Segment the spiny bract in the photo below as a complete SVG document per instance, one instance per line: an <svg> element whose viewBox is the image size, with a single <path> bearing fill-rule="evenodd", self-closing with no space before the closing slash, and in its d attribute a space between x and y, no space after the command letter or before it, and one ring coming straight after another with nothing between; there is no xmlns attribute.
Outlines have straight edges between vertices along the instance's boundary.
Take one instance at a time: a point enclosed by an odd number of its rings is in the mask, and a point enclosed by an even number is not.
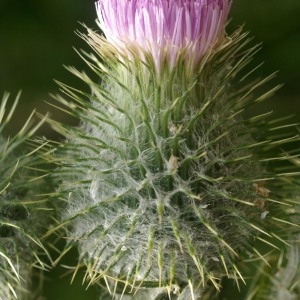
<svg viewBox="0 0 300 300"><path fill-rule="evenodd" d="M5 127L10 120L17 103L18 97L9 113L5 114L9 94L5 94L0 107L0 300L21 299L21 300L32 299L35 293L30 292L31 283L31 272L34 265L41 269L45 267L41 260L37 258L37 253L44 252L42 244L38 239L45 217L41 217L40 209L45 208L38 195L41 191L41 174L36 170L40 161L35 155L39 149L33 150L28 141L40 125L30 126L31 116L22 129L14 136L10 138L6 138L2 135Z"/></svg>
<svg viewBox="0 0 300 300"><path fill-rule="evenodd" d="M240 30L224 40L217 48L204 55L194 75L185 68L184 58L172 69L168 68L167 61L163 72L157 75L153 58L145 53L143 62L136 56L134 47L129 49L134 59L123 56L106 40L89 29L89 35L84 37L94 50L94 54L84 53L83 58L99 78L94 81L86 74L71 68L69 69L89 86L91 93L86 93L61 84L63 90L71 102L57 95L57 99L82 123L77 127L67 126L53 122L53 126L66 137L65 143L58 149L54 159L60 165L54 175L59 185L61 223L58 227L65 227L69 246L77 245L80 255L80 263L87 266L87 279L92 283L104 280L112 293L125 293L148 287L164 288L167 297L171 297L189 289L191 299L198 299L211 286L218 290L223 276L234 278L237 282L244 279L238 263L246 258L264 260L264 255L285 238L285 227L291 227L285 207L290 205L287 195L292 186L288 186L277 194L271 190L277 179L289 175L285 171L273 169L269 172L265 167L265 162L288 159L285 153L271 157L267 150L287 142L286 138L253 139L263 131L265 136L280 130L280 125L268 125L267 114L244 120L240 115L250 106L265 99L278 88L254 97L255 92L271 77L243 86L246 75L241 73L257 50L257 46L246 50L247 38Z"/></svg>

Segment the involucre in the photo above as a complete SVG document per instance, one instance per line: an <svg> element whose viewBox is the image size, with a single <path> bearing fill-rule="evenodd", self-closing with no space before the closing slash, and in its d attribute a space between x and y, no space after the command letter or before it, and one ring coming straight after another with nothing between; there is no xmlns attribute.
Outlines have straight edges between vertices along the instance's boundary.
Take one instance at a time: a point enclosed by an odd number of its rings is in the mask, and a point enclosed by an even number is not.
<svg viewBox="0 0 300 300"><path fill-rule="evenodd" d="M273 76L247 84L242 84L248 74L244 71L258 47L248 47L247 35L240 30L219 40L191 67L187 61L186 48L178 51L175 62L168 60L168 52L160 62L159 71L153 53L131 43L124 51L108 40L88 29L88 35L83 36L94 51L91 55L83 52L82 56L94 73L91 77L73 68L68 69L88 85L90 94L61 84L62 88L69 100L57 95L58 100L81 122L79 126L68 126L53 122L53 126L66 137L65 143L57 149L54 160L60 165L54 174L59 185L58 194L61 201L58 207L61 218L59 228L63 227L67 233L68 248L77 245L80 256L78 266L84 264L87 268L86 278L90 283L105 282L111 294L147 293L144 288L152 288L153 293L145 298L154 299L172 298L211 299L209 295L220 289L222 277L232 278L239 284L248 274L242 266L248 259L265 261L265 255L272 249L279 249L284 242L288 229L291 225L286 207L293 204L290 193L294 185L288 180L282 189L277 187L283 177L298 175L273 166L274 161L288 161L289 155L277 149L294 138L280 137L281 127L269 119L267 114L244 119L241 114L251 106L269 97L278 87L266 92L259 93L261 86Z"/></svg>
<svg viewBox="0 0 300 300"><path fill-rule="evenodd" d="M6 112L9 95L5 94L1 103L0 110L0 299L6 300L17 299L33 299L37 293L37 286L34 284L34 292L32 282L33 274L32 270L36 267L39 269L44 269L45 265L38 256L38 253L45 255L45 250L39 238L45 227L45 214L42 213L46 207L41 193L45 192L45 187L42 178L45 174L41 169L42 160L37 156L42 146L35 145L30 139L39 127L41 123L35 125L31 124L32 119L32 115L16 135L11 137L4 135L5 128L10 121L20 95L19 94L11 109L7 114Z"/></svg>

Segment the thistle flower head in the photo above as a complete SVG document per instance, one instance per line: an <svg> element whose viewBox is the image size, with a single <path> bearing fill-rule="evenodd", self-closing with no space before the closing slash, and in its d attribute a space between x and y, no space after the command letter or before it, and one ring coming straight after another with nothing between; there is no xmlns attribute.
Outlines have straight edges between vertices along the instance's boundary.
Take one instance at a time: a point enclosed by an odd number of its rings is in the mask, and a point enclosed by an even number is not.
<svg viewBox="0 0 300 300"><path fill-rule="evenodd" d="M283 144L289 139L275 140L273 130L260 121L265 115L244 121L240 115L248 106L263 100L274 92L277 88L253 98L249 96L271 77L241 88L235 84L235 78L251 60L256 48L245 50L246 36L238 31L223 43L222 36L231 0L102 0L97 3L99 22L106 39L89 30L85 38L95 52L91 54L84 53L87 64L101 78L95 82L86 74L72 68L68 69L87 84L92 92L88 95L62 84L65 94L71 98L70 102L57 95L57 99L74 116L82 119L81 126L72 128L53 122L54 127L66 137L66 142L58 148L54 160L59 166L52 176L58 187L60 225L52 231L64 227L68 240L67 249L75 244L79 250L79 265L86 264L87 270L85 278L91 282L105 282L113 295L140 292L142 299L212 299L211 295L220 290L221 280L225 277L234 278L238 285L245 275L240 266L251 258L264 260L269 247L278 248L276 244L285 240L286 225L291 226L284 207L290 205L289 192L294 189L292 184L276 193L277 178L284 176L281 168L268 171L264 163L285 159L286 155L275 157L267 152L275 144ZM272 132L272 139L254 140L258 126L266 133ZM150 298L144 297L144 289L152 290ZM255 241L268 245L263 247Z"/></svg>
<svg viewBox="0 0 300 300"><path fill-rule="evenodd" d="M116 0L103 0L96 3L99 21L99 25L108 40L117 47L117 49L131 57L133 52L128 49L131 46L136 46L141 57L144 58L145 53L151 53L156 69L161 72L165 62L171 69L175 66L178 59L182 54L186 63L191 66L195 66L200 59L206 52L215 47L217 43L221 40L230 6L230 0Z"/></svg>

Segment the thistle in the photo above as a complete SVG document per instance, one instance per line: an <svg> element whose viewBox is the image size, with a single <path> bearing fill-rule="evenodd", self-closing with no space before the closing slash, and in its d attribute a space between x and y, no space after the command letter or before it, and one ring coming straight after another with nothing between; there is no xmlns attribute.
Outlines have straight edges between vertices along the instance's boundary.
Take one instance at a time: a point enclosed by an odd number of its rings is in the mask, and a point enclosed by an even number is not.
<svg viewBox="0 0 300 300"><path fill-rule="evenodd" d="M269 256L268 261L271 263L277 263L277 264L270 274L270 269L267 265L262 263L257 266L257 271L252 280L246 299L249 300L255 299L260 300L269 300L273 299L278 300L282 299L291 300L297 300L300 294L299 287L300 270L299 245L299 235L291 236L292 240L289 245L279 258L275 256Z"/></svg>
<svg viewBox="0 0 300 300"><path fill-rule="evenodd" d="M222 278L233 278L238 286L248 274L244 267L249 258L267 263L265 256L271 250L277 251L285 241L292 223L287 208L295 203L289 196L294 184L286 184L284 189L278 189L279 178L298 175L274 167L268 168L266 163L288 160L288 156L277 149L292 139L270 136L276 132L280 133L280 125L273 125L266 114L243 120L242 114L248 107L265 99L279 87L257 96L256 90L273 76L242 86L246 76L244 68L252 58L258 47L247 48L248 36L239 29L229 37L224 30L231 2L226 0L164 1L157 0L147 1L138 0L126 1L107 0L97 2L99 24L106 38L89 29L87 35L81 35L93 49L93 54L83 53L82 57L98 78L95 82L88 75L73 68L68 69L87 84L92 92L89 94L61 84L63 90L70 100L56 97L82 123L76 128L52 122L57 131L66 137L65 143L57 149L55 161L60 165L54 174L58 184L60 223L57 228L63 227L67 235L67 249L75 245L79 251L79 266L85 265L87 269L86 278L90 284L105 282L112 297L133 297L144 299L210 299L220 290ZM265 137L260 140L262 130Z"/></svg>
<svg viewBox="0 0 300 300"><path fill-rule="evenodd" d="M116 1L98 1L96 5L99 21L99 26L104 33L108 41L117 48L120 53L127 54L129 59L134 59L136 55L147 63L147 55L153 60L157 72L164 72L166 69L166 64L171 68L182 63L177 61L180 57L184 57L185 68L197 70L200 59L207 51L213 49L217 44L222 42L224 34L224 25L226 21L230 6L230 1L163 1L159 0L149 1Z"/></svg>
<svg viewBox="0 0 300 300"><path fill-rule="evenodd" d="M295 300L299 298L300 292L300 240L299 227L300 223L299 190L299 185L296 181L294 184L295 189L293 192L295 203L294 207L290 207L288 208L291 219L295 225L290 228L288 239L288 244L283 248L281 254L276 256L274 253L269 254L266 258L269 264L275 266L271 269L265 264L257 264L255 274L251 280L247 295L247 300L257 299L258 300L278 300L282 299L291 300ZM290 160L299 168L300 162L298 158L294 158Z"/></svg>
<svg viewBox="0 0 300 300"><path fill-rule="evenodd" d="M14 137L8 138L4 137L3 132L12 115L18 101L19 95L7 115L5 112L9 95L5 94L0 107L0 299L6 300L15 299L33 299L34 293L30 291L33 266L43 270L45 266L38 257L38 253L45 253L45 250L38 237L42 230L45 216L41 217L41 212L45 206L38 195L42 190L40 185L42 180L38 171L38 165L40 161L37 155L39 148L33 150L29 140L39 127L41 123L34 126L30 125L32 115L18 133Z"/></svg>

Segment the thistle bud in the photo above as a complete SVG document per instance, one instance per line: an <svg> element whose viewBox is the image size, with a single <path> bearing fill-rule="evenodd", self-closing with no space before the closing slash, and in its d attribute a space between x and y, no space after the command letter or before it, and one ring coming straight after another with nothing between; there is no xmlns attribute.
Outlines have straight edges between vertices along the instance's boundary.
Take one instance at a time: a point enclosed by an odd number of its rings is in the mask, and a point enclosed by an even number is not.
<svg viewBox="0 0 300 300"><path fill-rule="evenodd" d="M32 115L18 134L10 138L6 138L3 134L4 129L11 118L17 103L18 97L8 115L6 111L7 102L9 97L7 93L3 99L0 106L0 299L6 300L21 299L33 299L33 295L36 295L36 286L34 293L32 289L33 265L37 266L40 270L46 268L41 259L37 259L37 253L45 253L44 248L39 240L39 236L44 228L46 217L41 213L45 206L38 195L44 190L42 184L41 173L37 171L38 165L42 163L36 154L42 148L41 144L34 149L29 144L29 140L35 132L41 123L34 126L30 126Z"/></svg>
<svg viewBox="0 0 300 300"><path fill-rule="evenodd" d="M54 174L59 184L61 222L66 231L68 241L79 248L80 262L87 266L87 277L92 282L105 281L111 293L130 294L144 288L142 295L153 292L147 299L155 299L163 293L171 299L175 295L180 299L203 299L213 291L218 291L223 277L235 278L237 284L245 279L238 263L248 258L264 260L264 254L279 241L285 240L277 231L282 233L284 225L289 224L281 210L289 201L288 193L293 187L288 185L277 194L271 189L278 177L290 175L274 168L270 171L264 166L267 161L289 159L281 153L275 158L265 150L289 140L270 138L256 140L252 135L259 128L268 133L281 127L269 128L257 116L245 121L240 114L251 105L268 97L276 88L259 96L249 96L269 78L245 87L236 84L236 77L249 62L256 49L245 50L246 36L239 30L228 39L221 38L231 1L137 1L106 1L98 1L97 7L99 23L107 39L89 30L85 38L95 53L84 56L87 63L101 79L95 82L86 74L70 68L71 72L83 80L90 88L92 94L86 95L64 85L61 86L72 101L57 97L81 123L79 127L55 126L66 138L64 145L58 148L56 161L61 165ZM257 240L268 246L262 250L255 244Z"/></svg>

